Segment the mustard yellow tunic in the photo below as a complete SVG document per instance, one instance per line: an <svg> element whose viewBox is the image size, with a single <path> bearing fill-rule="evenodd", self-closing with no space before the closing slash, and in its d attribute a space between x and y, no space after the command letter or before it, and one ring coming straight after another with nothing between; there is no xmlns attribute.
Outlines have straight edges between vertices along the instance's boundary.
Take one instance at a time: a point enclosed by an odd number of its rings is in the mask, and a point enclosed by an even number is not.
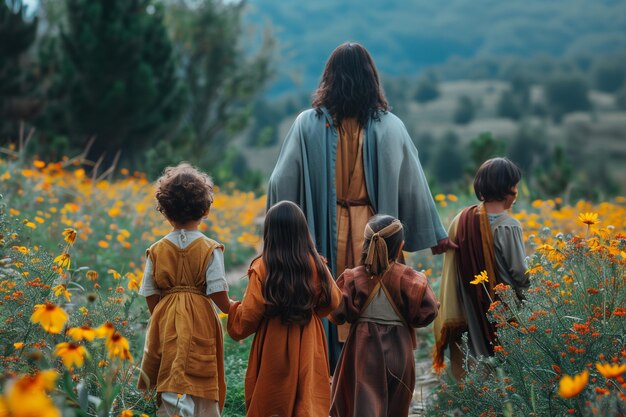
<svg viewBox="0 0 626 417"><path fill-rule="evenodd" d="M362 150L363 140L363 131L356 119L349 118L342 121L337 146L335 183L337 195L337 265L336 272L339 277L346 269L352 269L360 264L365 227L370 217L374 215L374 210L369 202L364 175ZM342 342L346 340L350 325L339 325L338 338Z"/></svg>
<svg viewBox="0 0 626 417"><path fill-rule="evenodd" d="M215 312L212 301L205 295L206 285L206 269L212 258L213 251L218 248L223 248L222 244L205 237L194 240L183 250L167 239L162 239L151 246L147 253L154 267L154 280L157 288L162 291L162 297L156 306L149 323L141 368L145 376L139 380L139 388L156 388L157 392L170 392L186 394L219 402L221 410L224 403L226 389L224 376L223 343L223 336L221 324Z"/></svg>

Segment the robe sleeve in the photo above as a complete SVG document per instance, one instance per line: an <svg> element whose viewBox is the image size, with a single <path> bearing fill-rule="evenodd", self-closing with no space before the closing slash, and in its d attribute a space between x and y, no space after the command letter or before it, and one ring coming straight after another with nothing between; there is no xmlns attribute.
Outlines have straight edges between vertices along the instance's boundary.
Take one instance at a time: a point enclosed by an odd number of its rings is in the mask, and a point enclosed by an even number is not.
<svg viewBox="0 0 626 417"><path fill-rule="evenodd" d="M230 308L227 324L227 331L231 338L235 340L241 340L256 332L264 316L265 310L265 302L262 290L262 280L258 273L251 269L249 272L249 282L242 301L234 303Z"/></svg>
<svg viewBox="0 0 626 417"><path fill-rule="evenodd" d="M356 290L352 273L347 270L341 274L337 281L337 285L341 292L341 300L339 306L331 314L329 318L334 324L342 324L346 322L352 323L357 320L360 314L360 309L356 306L354 301Z"/></svg>
<svg viewBox="0 0 626 417"><path fill-rule="evenodd" d="M365 174L368 187L368 193L374 204L377 213L392 215L400 220L405 227L405 251L413 252L436 246L438 241L446 237L447 233L441 221L425 175L418 157L418 152L401 120L390 113L381 116L379 121L371 121L369 128L367 145L364 149Z"/></svg>
<svg viewBox="0 0 626 417"><path fill-rule="evenodd" d="M304 173L303 164L303 150L301 144L301 116L294 121L284 141L277 161L268 183L267 200L267 209L278 202L285 200L291 201L302 207L303 201L303 177Z"/></svg>
<svg viewBox="0 0 626 417"><path fill-rule="evenodd" d="M437 316L440 304L432 289L423 275L419 274L411 279L407 277L403 277L402 293L403 301L405 308L405 319L410 326L415 328L420 327L424 327L431 323Z"/></svg>
<svg viewBox="0 0 626 417"><path fill-rule="evenodd" d="M329 287L330 293L330 302L328 306L320 307L316 309L315 313L320 317L326 317L339 307L342 301L342 293L338 285L332 277L330 271L326 267L326 273L324 278L327 282Z"/></svg>
<svg viewBox="0 0 626 417"><path fill-rule="evenodd" d="M493 235L493 239L496 256L496 261L503 264L500 270L507 271L500 278L507 284L513 287L520 298L522 295L522 290L528 288L530 283L527 273L527 267L525 263L525 252L523 240L523 233L521 227L516 225L503 225L495 228Z"/></svg>

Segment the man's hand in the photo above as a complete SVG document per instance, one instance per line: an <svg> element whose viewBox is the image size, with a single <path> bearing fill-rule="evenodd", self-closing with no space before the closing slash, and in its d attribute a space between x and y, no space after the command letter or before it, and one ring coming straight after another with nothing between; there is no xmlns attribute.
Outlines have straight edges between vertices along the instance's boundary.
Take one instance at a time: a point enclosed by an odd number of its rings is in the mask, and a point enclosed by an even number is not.
<svg viewBox="0 0 626 417"><path fill-rule="evenodd" d="M437 246L432 247L431 250L432 254L436 255L444 253L448 250L453 250L458 248L458 245L456 244L451 240L447 237L446 238L439 240Z"/></svg>

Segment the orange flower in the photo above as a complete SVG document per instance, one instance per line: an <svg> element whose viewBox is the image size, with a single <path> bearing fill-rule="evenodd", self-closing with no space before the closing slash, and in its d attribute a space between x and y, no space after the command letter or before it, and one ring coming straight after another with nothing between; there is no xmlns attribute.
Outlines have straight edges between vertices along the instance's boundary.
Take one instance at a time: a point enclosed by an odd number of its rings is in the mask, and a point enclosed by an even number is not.
<svg viewBox="0 0 626 417"><path fill-rule="evenodd" d="M46 331L50 333L56 334L60 333L68 317L64 310L54 304L47 302L49 303L35 305L33 313L30 320L35 323L39 323L44 329Z"/></svg>
<svg viewBox="0 0 626 417"><path fill-rule="evenodd" d="M86 272L86 276L90 281L94 281L98 279L98 272L94 270L90 270Z"/></svg>
<svg viewBox="0 0 626 417"><path fill-rule="evenodd" d="M596 368L604 377L609 379L618 377L626 371L626 364L620 364L622 365L614 364L608 364L596 363Z"/></svg>
<svg viewBox="0 0 626 417"><path fill-rule="evenodd" d="M572 398L576 396L584 389L588 382L588 378L589 374L587 370L584 370L583 372L572 377L568 375L564 375L559 382L559 388L558 392L561 397L566 398Z"/></svg>

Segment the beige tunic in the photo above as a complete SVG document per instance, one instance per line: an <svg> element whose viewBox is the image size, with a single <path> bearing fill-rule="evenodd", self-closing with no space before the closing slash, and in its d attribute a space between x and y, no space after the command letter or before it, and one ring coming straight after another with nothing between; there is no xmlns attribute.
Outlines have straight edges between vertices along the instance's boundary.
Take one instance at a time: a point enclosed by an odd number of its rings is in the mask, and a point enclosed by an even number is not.
<svg viewBox="0 0 626 417"><path fill-rule="evenodd" d="M154 309L148 328L141 369L148 381L140 377L139 388L156 388L157 392L172 392L190 395L216 401L223 407L225 396L225 387L223 353L223 338L221 324L215 312L212 301L205 295L206 285L205 272L216 248L224 248L219 243L207 238L198 238L182 250L167 239L163 239L153 245L147 252L154 266L154 280L157 288L161 290L163 296Z"/></svg>
<svg viewBox="0 0 626 417"><path fill-rule="evenodd" d="M363 131L356 119L344 119L341 124L337 146L335 183L337 196L337 263L336 272L338 276L346 269L354 268L360 264L365 227L370 217L374 215L374 211L369 202L364 175L362 150L363 140ZM341 325L338 331L339 341L345 341L348 333L349 325Z"/></svg>

